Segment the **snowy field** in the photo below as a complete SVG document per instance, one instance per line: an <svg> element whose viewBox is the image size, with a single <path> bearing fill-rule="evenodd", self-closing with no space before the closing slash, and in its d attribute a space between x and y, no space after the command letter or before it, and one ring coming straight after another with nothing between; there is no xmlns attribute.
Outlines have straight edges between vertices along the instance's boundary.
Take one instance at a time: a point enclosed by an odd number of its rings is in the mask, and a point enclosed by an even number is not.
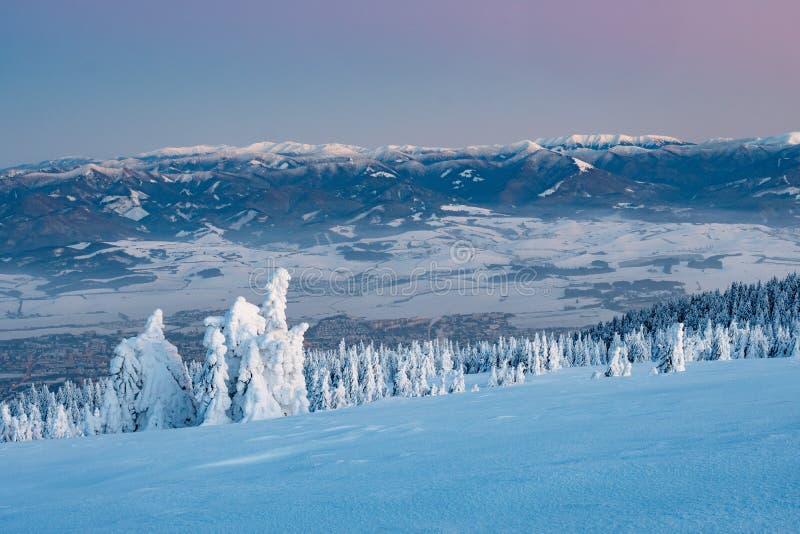
<svg viewBox="0 0 800 534"><path fill-rule="evenodd" d="M797 531L800 511L800 361L788 359L690 363L685 373L648 376L649 365L635 365L632 378L590 380L590 368L573 368L529 379L525 385L486 389L486 375L467 376L481 385L481 392L413 399L391 398L365 406L254 423L0 445L0 529L4 531L83 530L130 531L417 531L727 531Z"/></svg>
<svg viewBox="0 0 800 534"><path fill-rule="evenodd" d="M515 314L516 325L527 328L581 327L677 294L724 288L734 281L764 280L796 271L800 263L800 238L795 228L776 228L752 224L651 223L614 217L581 220L573 219L546 220L510 216L484 211L451 214L389 236L376 237L342 234L338 227L317 236L317 245L302 247L284 242L258 248L236 244L214 232L189 241L119 241L97 255L122 251L145 262L132 267L128 275L151 276L154 281L108 289L73 289L50 295L40 289L48 280L26 274L0 275L0 335L7 338L92 329L108 333L131 327L129 318L141 321L159 306L168 316L182 310L223 310L239 294L256 301L259 296L250 287L252 274L277 265L289 268L294 280L290 297L293 321L313 321L341 313L377 319L501 311ZM107 280L99 274L84 273L84 281ZM363 284L364 276L379 283ZM202 276L214 270L217 276ZM469 207L449 206L460 211Z"/></svg>

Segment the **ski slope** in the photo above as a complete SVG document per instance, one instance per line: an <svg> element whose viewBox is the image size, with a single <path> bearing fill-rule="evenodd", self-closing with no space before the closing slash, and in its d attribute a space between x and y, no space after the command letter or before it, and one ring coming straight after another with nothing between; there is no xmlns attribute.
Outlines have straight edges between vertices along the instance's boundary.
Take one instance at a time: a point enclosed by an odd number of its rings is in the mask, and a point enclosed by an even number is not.
<svg viewBox="0 0 800 534"><path fill-rule="evenodd" d="M648 376L649 366L635 364L632 378L590 380L591 368L574 368L529 379L525 385L485 389L486 375L467 377L482 386L479 392L414 399L389 399L365 406L254 423L0 445L0 523L3 532L55 530L158 531L434 531L793 531L800 521L800 360L779 359L691 363L684 374Z"/></svg>

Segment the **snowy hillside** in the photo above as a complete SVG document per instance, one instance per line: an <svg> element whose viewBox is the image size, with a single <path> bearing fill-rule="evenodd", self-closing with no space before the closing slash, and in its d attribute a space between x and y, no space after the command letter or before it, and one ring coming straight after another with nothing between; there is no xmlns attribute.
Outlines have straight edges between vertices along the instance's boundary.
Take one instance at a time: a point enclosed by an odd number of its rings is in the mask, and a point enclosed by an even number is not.
<svg viewBox="0 0 800 534"><path fill-rule="evenodd" d="M589 368L573 368L534 378L522 385L440 397L383 400L366 406L239 425L231 425L0 445L0 523L5 531L69 529L146 530L377 531L573 531L577 530L634 531L792 531L800 520L800 400L798 393L800 362L791 358L690 363L685 373L648 376L649 365L634 365L632 377L592 381ZM485 386L487 375L467 377Z"/></svg>

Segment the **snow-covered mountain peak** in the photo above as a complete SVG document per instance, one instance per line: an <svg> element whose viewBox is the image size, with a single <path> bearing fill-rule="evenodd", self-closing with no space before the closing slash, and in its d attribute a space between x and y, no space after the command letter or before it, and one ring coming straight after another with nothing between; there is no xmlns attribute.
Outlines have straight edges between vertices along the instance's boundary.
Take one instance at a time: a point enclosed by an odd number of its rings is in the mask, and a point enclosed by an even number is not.
<svg viewBox="0 0 800 534"><path fill-rule="evenodd" d="M229 148L225 145L193 145L195 146L175 147L166 147L138 154L138 158L156 158L179 157L199 155L203 155L217 152Z"/></svg>
<svg viewBox="0 0 800 534"><path fill-rule="evenodd" d="M800 145L800 131L794 131L776 135L763 137L737 138L725 137L713 138L700 142L697 146L703 148L712 148L721 146L726 147L753 146L772 147L784 147Z"/></svg>
<svg viewBox="0 0 800 534"><path fill-rule="evenodd" d="M249 158L267 155L308 159L320 161L345 158L398 162L404 158L429 156L433 155L456 158L460 156L473 157L513 156L520 157L545 149L534 141L524 140L506 145L472 145L454 148L448 147L405 145L384 145L372 149L354 145L336 143L318 144L308 144L291 141L281 142L258 142L242 147L223 145L201 145L182 147L168 147L142 153L135 158L121 158L117 161L133 162L137 159L152 159L167 158L171 159L192 158L212 159L219 158Z"/></svg>
<svg viewBox="0 0 800 534"><path fill-rule="evenodd" d="M451 147L416 145L385 145L373 148L341 143L310 144L292 141L262 141L243 146L201 144L190 146L166 147L140 153L133 156L122 156L107 160L71 157L0 169L6 176L27 174L33 172L61 173L92 164L100 165L104 170L119 168L145 168L159 165L160 160L192 164L197 161L212 162L220 160L269 161L271 168L280 168L285 159L291 159L301 165L346 160L374 160L392 164L402 163L410 159L458 159L473 158L514 160L545 150L583 155L588 151L629 155L641 152L673 147L681 149L720 147L725 150L738 146L760 146L776 148L800 145L800 131L794 131L772 136L745 138L715 138L695 143L664 135L580 134L520 141L508 144L474 145Z"/></svg>
<svg viewBox="0 0 800 534"><path fill-rule="evenodd" d="M759 138L756 144L767 145L796 145L800 144L800 131L793 131L778 135Z"/></svg>
<svg viewBox="0 0 800 534"><path fill-rule="evenodd" d="M200 145L184 147L168 147L139 154L138 158L175 158L196 156L240 157L264 154L270 154L288 156L317 156L323 158L354 157L361 155L365 152L364 148L358 146L335 143L323 144L309 144L291 141L277 142L263 141L240 147L225 145Z"/></svg>
<svg viewBox="0 0 800 534"><path fill-rule="evenodd" d="M537 152L545 149L542 145L530 140L523 140L518 142L506 145L499 151L505 154L512 153L516 155L522 155Z"/></svg>
<svg viewBox="0 0 800 534"><path fill-rule="evenodd" d="M645 148L658 148L668 145L679 145L692 144L674 137L659 135L647 135L633 136L622 134L577 134L568 136L536 139L535 143L547 148L561 148L569 150L581 148L599 150L603 150L618 146L635 146Z"/></svg>

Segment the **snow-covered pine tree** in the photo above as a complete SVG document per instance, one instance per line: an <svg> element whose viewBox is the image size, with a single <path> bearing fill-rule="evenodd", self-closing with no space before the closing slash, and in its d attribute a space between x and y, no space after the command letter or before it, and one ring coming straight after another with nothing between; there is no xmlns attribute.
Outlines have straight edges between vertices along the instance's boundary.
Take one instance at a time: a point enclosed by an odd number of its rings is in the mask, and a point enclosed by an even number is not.
<svg viewBox="0 0 800 534"><path fill-rule="evenodd" d="M114 388L109 379L107 379L108 384L104 391L102 404L100 410L100 420L103 433L117 433L125 431L125 425L128 420L128 413L123 414L122 408L122 404L117 395L115 386Z"/></svg>
<svg viewBox="0 0 800 534"><path fill-rule="evenodd" d="M562 366L562 357L561 350L554 336L551 335L549 343L548 352L547 367L550 372L555 372L559 370Z"/></svg>
<svg viewBox="0 0 800 534"><path fill-rule="evenodd" d="M514 383L519 384L523 384L525 381L524 365L521 361L516 365L514 379Z"/></svg>
<svg viewBox="0 0 800 534"><path fill-rule="evenodd" d="M45 429L44 424L38 404L31 403L28 407L28 419L30 427L30 440L36 440L43 439L45 434ZM93 434L85 434L89 436Z"/></svg>
<svg viewBox="0 0 800 534"><path fill-rule="evenodd" d="M533 361L532 368L529 369L536 375L541 375L544 371L544 367L542 351L542 344L540 336L538 332L536 332L532 341L531 346Z"/></svg>
<svg viewBox="0 0 800 534"><path fill-rule="evenodd" d="M539 375L544 374L545 370L544 360L543 353L543 345L539 339L539 335L540 334L536 333L532 344L533 356L533 366L532 371L534 375Z"/></svg>
<svg viewBox="0 0 800 534"><path fill-rule="evenodd" d="M355 350L350 350L348 354L344 371L344 381L346 388L346 392L349 405L356 405L360 403L360 394L361 386L359 382L358 363Z"/></svg>
<svg viewBox="0 0 800 534"><path fill-rule="evenodd" d="M499 367L497 371L497 381L498 385L503 386L513 385L513 367L509 373L509 367L508 363L505 358L502 358Z"/></svg>
<svg viewBox="0 0 800 534"><path fill-rule="evenodd" d="M119 425L114 425L114 432L132 432L137 430L137 399L141 394L143 379L141 365L134 346L135 341L124 339L115 349L113 358L110 363L110 375L108 389L113 390L113 395L106 394L104 403L111 402L112 398L119 402L118 410L114 410L110 407L106 407L107 411L116 411L119 418Z"/></svg>
<svg viewBox="0 0 800 534"><path fill-rule="evenodd" d="M432 343L429 341L424 343L423 347L422 358L420 362L420 385L421 395L427 395L431 394L431 387L428 380L435 383L436 377L436 371L434 353Z"/></svg>
<svg viewBox="0 0 800 534"><path fill-rule="evenodd" d="M710 355L710 359L715 360L726 361L731 359L731 348L729 335L727 329L718 324L714 329L711 341Z"/></svg>
<svg viewBox="0 0 800 534"><path fill-rule="evenodd" d="M0 404L0 442L6 442L11 441L11 436L12 418L8 404L4 402Z"/></svg>
<svg viewBox="0 0 800 534"><path fill-rule="evenodd" d="M320 397L320 405L321 409L325 410L329 410L333 407L331 391L330 390L330 374L327 369L323 369L321 384Z"/></svg>
<svg viewBox="0 0 800 534"><path fill-rule="evenodd" d="M28 441L30 438L30 428L28 422L27 415L23 412L11 417L11 424L10 441L17 442Z"/></svg>
<svg viewBox="0 0 800 534"><path fill-rule="evenodd" d="M72 433L66 411L62 403L56 403L53 413L49 413L46 422L46 430L47 436L51 439L60 439L72 437ZM20 439L21 441L25 439Z"/></svg>
<svg viewBox="0 0 800 534"><path fill-rule="evenodd" d="M256 338L252 338L248 343L244 351L244 355L240 363L239 375L237 380L236 393L233 403L239 411L235 415L237 422L250 422L283 416L283 412L280 406L268 390L267 384L264 375L264 366Z"/></svg>
<svg viewBox="0 0 800 534"><path fill-rule="evenodd" d="M498 372L496 364L492 363L490 374L487 385L489 387L497 387L500 383L498 377Z"/></svg>
<svg viewBox="0 0 800 534"><path fill-rule="evenodd" d="M635 362L643 362L650 361L652 357L650 343L647 335L644 331L644 326L640 324L639 328L625 336L625 343L629 350L629 359Z"/></svg>
<svg viewBox="0 0 800 534"><path fill-rule="evenodd" d="M303 343L308 324L301 323L289 329L286 322L286 306L290 276L284 268L278 268L269 284L267 296L261 306L261 312L266 321L264 334L260 338L258 342L265 368L265 377L268 389L281 408L284 415L296 415L309 412L309 405L304 370L305 357Z"/></svg>
<svg viewBox="0 0 800 534"><path fill-rule="evenodd" d="M450 388L449 393L463 393L465 390L464 375L464 371L463 366L459 366L458 370L456 371L452 382Z"/></svg>
<svg viewBox="0 0 800 534"><path fill-rule="evenodd" d="M746 358L750 359L755 358L765 358L769 357L770 351L770 341L764 331L764 330L760 324L757 324L750 329L746 353Z"/></svg>
<svg viewBox="0 0 800 534"><path fill-rule="evenodd" d="M261 418L306 413L309 408L304 365L305 357L303 345L304 334L309 325L302 323L289 330L286 321L286 302L290 277L286 269L278 269L267 286L266 296L260 308L250 303L242 297L238 297L224 318L211 317L206 320L207 328L206 342L207 354L204 372L196 389L200 392L200 408L203 421L212 424ZM248 360L248 367L242 371L243 359ZM262 402L262 406L254 406L253 402ZM253 372L258 372L261 377L254 377ZM259 389L264 385L266 393ZM274 409L276 404L280 411Z"/></svg>
<svg viewBox="0 0 800 534"><path fill-rule="evenodd" d="M163 331L163 315L161 310L155 310L148 320L144 332L138 336L123 340L115 351L115 356L111 362L111 384L120 403L123 422L121 430L126 431L181 427L193 424L196 414L196 407L191 388L191 382L177 349L165 339Z"/></svg>
<svg viewBox="0 0 800 534"><path fill-rule="evenodd" d="M347 406L347 401L346 390L344 386L344 382L340 374L337 381L337 386L334 391L333 395L332 408L337 409L342 408Z"/></svg>
<svg viewBox="0 0 800 534"><path fill-rule="evenodd" d="M684 336L684 349L685 361L690 362L703 359L703 355L705 348L702 338L696 334L690 334Z"/></svg>
<svg viewBox="0 0 800 534"><path fill-rule="evenodd" d="M409 377L409 362L407 358L403 358L400 362L394 378L394 396L411 397L414 390L413 385Z"/></svg>
<svg viewBox="0 0 800 534"><path fill-rule="evenodd" d="M373 349L372 345L367 345L363 353L362 357L364 368L364 381L362 393L361 393L364 403L368 403L372 402L378 398L377 389L378 389L375 374L373 363Z"/></svg>
<svg viewBox="0 0 800 534"><path fill-rule="evenodd" d="M685 360L683 344L684 340L684 323L676 323L670 328L666 338L667 345L665 349L661 360L656 368L659 373L681 372L685 371Z"/></svg>
<svg viewBox="0 0 800 534"><path fill-rule="evenodd" d="M444 340L441 344L438 370L442 375L446 377L453 371L454 365L453 356L449 341Z"/></svg>
<svg viewBox="0 0 800 534"><path fill-rule="evenodd" d="M605 373L605 377L618 377L623 376L627 366L628 366L628 361L626 353L626 349L618 333L615 333L614 338L608 352L609 352L610 363L608 368Z"/></svg>
<svg viewBox="0 0 800 534"><path fill-rule="evenodd" d="M244 297L238 296L230 308L222 318L211 317L206 320L207 324L221 324L221 331L225 338L225 361L228 368L228 378L227 383L228 395L231 400L230 416L232 420L238 421L242 412L241 407L233 405L233 400L236 395L236 390L241 361L248 349L250 341L264 332L266 325L266 320L261 314L260 307L248 302Z"/></svg>
<svg viewBox="0 0 800 534"><path fill-rule="evenodd" d="M89 404L84 404L82 410L82 419L83 425L81 431L83 436L92 436L101 432L102 428L99 411L93 411Z"/></svg>
<svg viewBox="0 0 800 534"><path fill-rule="evenodd" d="M384 371L384 364L381 363L381 355L384 351L382 345L377 352L373 353L373 357L370 363L373 370L373 374L375 378L376 386L376 398L378 399L383 398L386 394L386 374L389 370Z"/></svg>
<svg viewBox="0 0 800 534"><path fill-rule="evenodd" d="M203 425L213 425L231 423L230 413L231 400L228 388L228 368L225 356L227 349L225 345L225 336L221 333L222 318L216 317L208 317L205 321L206 331L203 342L207 352L203 368L198 377L195 390L198 396L198 422Z"/></svg>
<svg viewBox="0 0 800 534"><path fill-rule="evenodd" d="M732 346L731 355L732 359L744 359L747 353L747 349L749 342L749 324L741 328L735 320L729 327L729 330L731 334Z"/></svg>

